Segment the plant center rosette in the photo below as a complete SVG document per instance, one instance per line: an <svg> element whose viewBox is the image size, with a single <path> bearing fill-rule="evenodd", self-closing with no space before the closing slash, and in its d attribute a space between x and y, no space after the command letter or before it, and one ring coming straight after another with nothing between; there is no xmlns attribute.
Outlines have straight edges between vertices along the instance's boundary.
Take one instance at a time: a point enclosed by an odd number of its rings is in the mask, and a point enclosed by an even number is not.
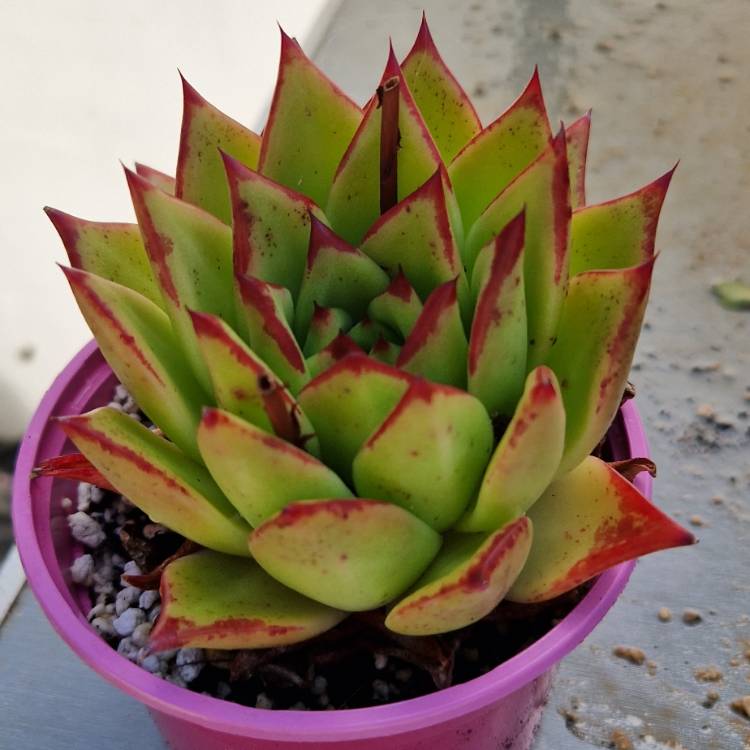
<svg viewBox="0 0 750 750"><path fill-rule="evenodd" d="M149 427L109 406L59 420L80 453L51 460L39 472L80 479L115 491L192 544L157 571L163 608L148 643L152 652L180 647L268 649L313 639L353 614L379 610L393 635L423 637L460 630L487 617L504 600L528 606L560 597L617 563L694 539L644 498L628 479L643 464L610 465L595 454L621 403L650 287L657 221L671 172L631 194L599 205L585 205L584 180L590 116L552 133L536 73L512 106L486 128L441 58L423 21L415 45L400 64L391 50L379 88L362 108L348 98L282 33L281 64L268 122L259 136L223 114L184 82L184 111L175 179L142 165L126 173L138 224L92 222L48 209L71 258L65 276L106 360L153 426Z"/></svg>

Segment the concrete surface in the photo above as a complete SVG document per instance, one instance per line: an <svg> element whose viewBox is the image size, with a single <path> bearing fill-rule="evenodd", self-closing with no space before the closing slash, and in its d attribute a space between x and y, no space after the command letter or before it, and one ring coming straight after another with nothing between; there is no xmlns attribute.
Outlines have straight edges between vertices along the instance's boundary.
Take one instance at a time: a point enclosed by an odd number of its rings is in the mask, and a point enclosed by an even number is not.
<svg viewBox="0 0 750 750"><path fill-rule="evenodd" d="M750 174L750 92L748 88L750 4L744 0L591 3L584 0L437 0L421 2L346 0L316 57L324 68L360 100L369 96L384 64L386 36L392 34L398 52L405 52L416 30L422 6L426 6L436 39L460 80L474 94L486 122L511 102L538 62L552 117L567 120L593 106L589 193L592 203L633 190L682 160L666 204L658 242L661 249L651 303L633 377L660 471L655 498L669 511L695 526L702 542L694 548L663 553L641 562L624 596L593 635L563 663L535 750L580 750L618 746L638 750L749 750L750 722L730 710L730 701L750 691L750 475L748 419L750 392L750 315L723 310L709 294L711 282L750 274L750 213L747 209ZM161 748L141 709L79 665L52 634L26 590L0 634L0 685L12 684L12 691L0 690L4 720L0 735L8 747L58 748L57 737L79 738L65 747ZM612 656L616 645L640 647L652 664L637 666ZM114 169L79 191L86 201L116 175ZM721 676L715 683L700 682L695 673L713 664ZM680 620L686 607L700 610L703 621L690 627ZM108 717L108 727L93 726L86 720L91 713ZM701 706L709 689L721 696L713 709ZM673 621L662 624L656 614L662 606L672 609ZM164 167L163 152L142 155ZM152 85L143 70L132 78ZM59 721L59 735L47 724Z"/></svg>

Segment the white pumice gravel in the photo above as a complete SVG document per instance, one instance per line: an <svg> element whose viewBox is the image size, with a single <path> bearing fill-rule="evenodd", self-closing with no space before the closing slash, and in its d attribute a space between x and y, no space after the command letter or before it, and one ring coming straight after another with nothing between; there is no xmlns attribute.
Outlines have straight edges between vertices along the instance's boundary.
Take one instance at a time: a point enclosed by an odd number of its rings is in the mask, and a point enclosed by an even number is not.
<svg viewBox="0 0 750 750"><path fill-rule="evenodd" d="M86 513L81 511L70 514L67 518L72 537L89 548L96 548L104 541L106 535L100 524L93 518Z"/></svg>
<svg viewBox="0 0 750 750"><path fill-rule="evenodd" d="M374 665L376 670L384 670L388 663L388 657L385 655L380 653L376 653L374 657Z"/></svg>
<svg viewBox="0 0 750 750"><path fill-rule="evenodd" d="M138 648L129 637L125 637L118 643L117 651L123 656L131 661L135 662L137 660Z"/></svg>
<svg viewBox="0 0 750 750"><path fill-rule="evenodd" d="M160 600L160 596L158 590L145 590L140 595L138 602L139 607L144 610L149 610Z"/></svg>
<svg viewBox="0 0 750 750"><path fill-rule="evenodd" d="M92 627L103 636L114 636L115 632L111 617L104 616L94 617L91 623Z"/></svg>
<svg viewBox="0 0 750 750"><path fill-rule="evenodd" d="M158 656L154 654L149 654L140 660L140 666L151 673L159 673L162 668L162 663Z"/></svg>
<svg viewBox="0 0 750 750"><path fill-rule="evenodd" d="M326 678L322 676L316 676L313 681L311 692L315 695L321 696L325 693L327 689L328 683Z"/></svg>
<svg viewBox="0 0 750 750"><path fill-rule="evenodd" d="M386 700L389 696L390 688L387 682L378 679L372 682L373 696L375 699Z"/></svg>
<svg viewBox="0 0 750 750"><path fill-rule="evenodd" d="M118 616L122 614L126 610L138 604L142 592L137 587L127 586L117 593L115 603L115 611Z"/></svg>
<svg viewBox="0 0 750 750"><path fill-rule="evenodd" d="M71 578L77 584L87 587L93 585L94 564L94 560L91 554L86 553L76 558L70 568Z"/></svg>
<svg viewBox="0 0 750 750"><path fill-rule="evenodd" d="M147 645L149 636L152 628L152 624L148 622L144 622L134 628L131 637L132 642L140 647L144 647Z"/></svg>
<svg viewBox="0 0 750 750"><path fill-rule="evenodd" d="M103 491L99 488L93 485L81 482L77 488L77 511L88 511L93 503L95 505L101 502L104 495Z"/></svg>
<svg viewBox="0 0 750 750"><path fill-rule="evenodd" d="M116 632L121 636L126 637L131 635L137 627L145 621L145 613L139 608L132 607L127 609L121 614L113 620L112 624Z"/></svg>

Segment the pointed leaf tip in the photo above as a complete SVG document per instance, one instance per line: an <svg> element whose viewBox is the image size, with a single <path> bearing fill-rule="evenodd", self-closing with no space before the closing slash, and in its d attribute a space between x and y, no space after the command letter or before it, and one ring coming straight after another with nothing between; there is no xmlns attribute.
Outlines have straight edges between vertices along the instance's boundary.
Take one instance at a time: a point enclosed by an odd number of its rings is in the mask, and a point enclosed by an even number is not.
<svg viewBox="0 0 750 750"><path fill-rule="evenodd" d="M652 552L695 543L695 536L667 516L638 491L629 481L599 459L589 456L570 472L554 481L528 513L534 525L534 541L528 561L508 596L512 601L527 602L545 601L569 591L614 565Z"/></svg>

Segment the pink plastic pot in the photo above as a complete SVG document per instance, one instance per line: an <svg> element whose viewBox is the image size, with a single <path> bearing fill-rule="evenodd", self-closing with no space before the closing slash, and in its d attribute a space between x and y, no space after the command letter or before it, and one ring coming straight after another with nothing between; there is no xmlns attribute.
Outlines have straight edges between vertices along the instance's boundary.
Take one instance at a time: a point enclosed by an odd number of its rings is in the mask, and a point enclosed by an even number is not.
<svg viewBox="0 0 750 750"><path fill-rule="evenodd" d="M109 401L116 380L92 341L71 361L44 397L22 442L13 489L13 520L17 544L30 585L54 628L77 654L107 680L147 705L170 747L179 750L385 750L528 750L545 706L555 665L582 641L604 616L625 586L635 564L622 564L602 574L580 604L559 624L529 648L480 678L427 696L382 707L326 712L272 711L249 708L190 692L157 678L113 651L85 621L86 600L71 584L68 573L73 551L61 499L75 490L71 484L46 478L30 481L31 467L66 450L66 438L51 418L82 412ZM616 457L648 456L648 447L635 406L629 401L609 435ZM636 481L640 490L650 497L651 479L642 473Z"/></svg>

